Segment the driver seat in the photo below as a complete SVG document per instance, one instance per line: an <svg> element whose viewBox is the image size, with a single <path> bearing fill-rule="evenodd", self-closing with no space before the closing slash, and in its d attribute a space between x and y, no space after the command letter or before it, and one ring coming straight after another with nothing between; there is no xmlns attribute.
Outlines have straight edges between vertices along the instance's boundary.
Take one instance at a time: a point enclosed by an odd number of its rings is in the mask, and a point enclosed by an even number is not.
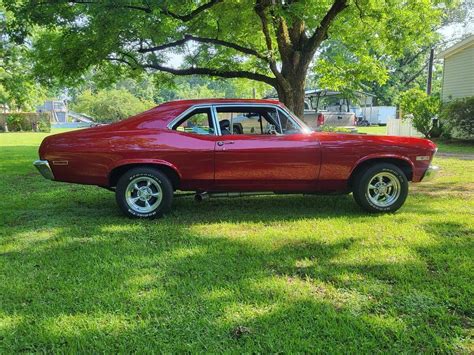
<svg viewBox="0 0 474 355"><path fill-rule="evenodd" d="M223 135L231 135L230 128L230 121L227 119L225 119L221 121L220 120L219 124L222 136Z"/></svg>

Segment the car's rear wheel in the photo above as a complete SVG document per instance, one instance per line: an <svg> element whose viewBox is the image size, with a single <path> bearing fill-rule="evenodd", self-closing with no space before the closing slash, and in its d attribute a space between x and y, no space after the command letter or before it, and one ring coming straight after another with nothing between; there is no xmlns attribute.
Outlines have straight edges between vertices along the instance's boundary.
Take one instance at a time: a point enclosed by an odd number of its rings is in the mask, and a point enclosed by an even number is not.
<svg viewBox="0 0 474 355"><path fill-rule="evenodd" d="M173 194L173 188L171 183L165 174L156 169L143 167L144 168L135 168L128 171L122 175L118 181L116 188L116 201L120 208L127 216L137 218L153 218L160 217L171 209Z"/></svg>
<svg viewBox="0 0 474 355"><path fill-rule="evenodd" d="M408 181L403 171L395 165L387 163L381 163L369 167L366 171L361 171L355 176L353 184L353 195L356 202L364 209L370 212L393 212L399 209L404 203L408 194Z"/></svg>

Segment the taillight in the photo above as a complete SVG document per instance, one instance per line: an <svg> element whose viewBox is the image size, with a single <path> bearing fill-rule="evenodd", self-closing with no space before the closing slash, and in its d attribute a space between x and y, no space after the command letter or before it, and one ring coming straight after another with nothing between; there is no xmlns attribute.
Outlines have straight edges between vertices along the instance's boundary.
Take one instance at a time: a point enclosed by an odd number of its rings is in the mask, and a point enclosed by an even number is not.
<svg viewBox="0 0 474 355"><path fill-rule="evenodd" d="M317 126L320 126L324 124L325 118L323 114L321 113L320 112L317 116Z"/></svg>

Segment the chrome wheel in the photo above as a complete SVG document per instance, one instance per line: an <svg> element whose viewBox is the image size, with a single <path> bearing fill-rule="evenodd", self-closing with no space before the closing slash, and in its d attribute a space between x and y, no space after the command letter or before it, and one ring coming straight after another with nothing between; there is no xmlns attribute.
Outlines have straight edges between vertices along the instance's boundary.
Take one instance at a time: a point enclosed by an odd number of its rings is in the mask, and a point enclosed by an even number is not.
<svg viewBox="0 0 474 355"><path fill-rule="evenodd" d="M130 181L125 191L125 196L128 206L133 210L140 213L149 213L155 210L160 204L163 198L163 192L159 182L150 177L145 176L141 176Z"/></svg>
<svg viewBox="0 0 474 355"><path fill-rule="evenodd" d="M371 203L378 207L386 207L390 206L396 202L400 195L401 185L399 180L396 175L389 172L382 172L373 176L370 180L367 189L367 196Z"/></svg>

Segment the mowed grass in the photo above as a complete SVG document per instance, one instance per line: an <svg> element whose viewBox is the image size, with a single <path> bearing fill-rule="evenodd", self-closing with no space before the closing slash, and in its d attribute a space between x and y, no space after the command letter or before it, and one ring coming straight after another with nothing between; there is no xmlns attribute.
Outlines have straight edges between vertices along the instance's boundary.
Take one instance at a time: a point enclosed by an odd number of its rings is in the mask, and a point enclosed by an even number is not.
<svg viewBox="0 0 474 355"><path fill-rule="evenodd" d="M444 169L436 181L412 186L406 205L398 213L387 215L368 215L357 207L350 196L270 196L235 199L213 199L197 205L190 197L175 199L173 212L162 219L153 221L130 220L120 215L112 193L96 187L65 184L44 180L30 164L37 156L37 145L45 135L32 133L0 134L0 301L0 353L25 352L97 353L102 352L337 352L351 353L388 352L392 353L437 352L473 353L472 337L474 257L474 161L438 157L435 162Z"/></svg>
<svg viewBox="0 0 474 355"><path fill-rule="evenodd" d="M386 135L387 133L387 126L374 126L364 127L360 126L362 127L357 127L357 132L361 133L379 135Z"/></svg>

